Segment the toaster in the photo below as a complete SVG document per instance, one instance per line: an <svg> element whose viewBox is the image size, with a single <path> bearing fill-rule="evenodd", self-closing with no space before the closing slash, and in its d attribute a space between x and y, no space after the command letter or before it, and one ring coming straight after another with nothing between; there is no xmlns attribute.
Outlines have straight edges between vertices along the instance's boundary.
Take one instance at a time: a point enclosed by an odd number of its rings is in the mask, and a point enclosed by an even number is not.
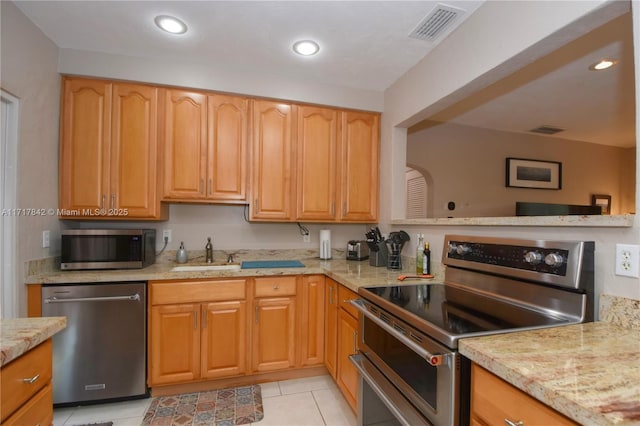
<svg viewBox="0 0 640 426"><path fill-rule="evenodd" d="M350 240L347 245L347 250L346 259L349 260L359 260L357 261L365 260L369 258L369 248L365 241Z"/></svg>

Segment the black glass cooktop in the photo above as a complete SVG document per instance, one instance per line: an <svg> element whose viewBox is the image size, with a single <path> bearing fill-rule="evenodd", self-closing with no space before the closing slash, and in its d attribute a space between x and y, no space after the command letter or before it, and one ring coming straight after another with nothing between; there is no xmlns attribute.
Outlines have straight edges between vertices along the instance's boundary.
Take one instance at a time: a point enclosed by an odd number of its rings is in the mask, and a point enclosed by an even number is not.
<svg viewBox="0 0 640 426"><path fill-rule="evenodd" d="M463 290L453 289L441 284L432 284L428 285L409 285L385 287L371 287L359 289L359 295L403 320L419 330L449 345L460 337L469 337L475 334L489 334L493 332L531 327L555 325L568 322L563 319L552 317L520 307L509 305L475 295L469 297Z"/></svg>

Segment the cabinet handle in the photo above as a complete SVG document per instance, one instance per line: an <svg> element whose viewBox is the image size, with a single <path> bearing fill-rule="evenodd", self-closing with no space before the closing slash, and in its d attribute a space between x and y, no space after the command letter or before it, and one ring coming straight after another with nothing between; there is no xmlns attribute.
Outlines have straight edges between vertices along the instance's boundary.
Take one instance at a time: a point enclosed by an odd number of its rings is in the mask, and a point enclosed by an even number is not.
<svg viewBox="0 0 640 426"><path fill-rule="evenodd" d="M343 204L343 217L345 217L347 215L347 211L346 204L347 203Z"/></svg>
<svg viewBox="0 0 640 426"><path fill-rule="evenodd" d="M519 420L515 421L515 422L508 419L504 419L504 422L509 426L524 426L524 425L523 421Z"/></svg>
<svg viewBox="0 0 640 426"><path fill-rule="evenodd" d="M353 334L353 354L356 354L358 352L357 347L357 331L354 331Z"/></svg>
<svg viewBox="0 0 640 426"><path fill-rule="evenodd" d="M331 287L333 286L329 287L330 292L329 299L329 304L332 305L333 305L333 287Z"/></svg>
<svg viewBox="0 0 640 426"><path fill-rule="evenodd" d="M194 322L194 329L197 329L197 323L198 311L195 311L194 309L194 316L193 314Z"/></svg>
<svg viewBox="0 0 640 426"><path fill-rule="evenodd" d="M104 209L105 208L106 196L104 193L102 196L101 207L101 209Z"/></svg>
<svg viewBox="0 0 640 426"><path fill-rule="evenodd" d="M255 306L255 322L258 323L259 323L259 310L258 306Z"/></svg>
<svg viewBox="0 0 640 426"><path fill-rule="evenodd" d="M115 208L115 194L111 194L110 208L113 209Z"/></svg>
<svg viewBox="0 0 640 426"><path fill-rule="evenodd" d="M279 290L279 285L277 284L273 286L274 291L275 290Z"/></svg>
<svg viewBox="0 0 640 426"><path fill-rule="evenodd" d="M331 209L330 213L332 217L333 216L335 215L335 202L332 202L331 205Z"/></svg>
<svg viewBox="0 0 640 426"><path fill-rule="evenodd" d="M30 378L24 378L22 379L23 383L28 384L32 384L36 382L39 378L40 377L39 374L36 374L36 375Z"/></svg>
<svg viewBox="0 0 640 426"><path fill-rule="evenodd" d="M255 205L255 211L258 212L259 212L259 203L257 198L256 198L254 203Z"/></svg>
<svg viewBox="0 0 640 426"><path fill-rule="evenodd" d="M212 195L212 178L209 178L208 183L208 194L211 195Z"/></svg>
<svg viewBox="0 0 640 426"><path fill-rule="evenodd" d="M203 322L202 324L203 328L207 328L207 310L204 310L203 313Z"/></svg>

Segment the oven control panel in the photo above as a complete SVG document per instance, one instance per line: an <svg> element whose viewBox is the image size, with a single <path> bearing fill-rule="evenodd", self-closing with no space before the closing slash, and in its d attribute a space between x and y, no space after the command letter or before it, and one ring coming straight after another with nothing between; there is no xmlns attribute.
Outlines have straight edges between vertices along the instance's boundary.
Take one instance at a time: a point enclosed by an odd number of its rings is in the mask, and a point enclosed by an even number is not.
<svg viewBox="0 0 640 426"><path fill-rule="evenodd" d="M498 266L564 276L567 272L567 263L570 253L568 249L548 247L525 246L502 244L496 244L453 240L448 242L447 252L446 254L449 259L455 259L465 262L471 262Z"/></svg>

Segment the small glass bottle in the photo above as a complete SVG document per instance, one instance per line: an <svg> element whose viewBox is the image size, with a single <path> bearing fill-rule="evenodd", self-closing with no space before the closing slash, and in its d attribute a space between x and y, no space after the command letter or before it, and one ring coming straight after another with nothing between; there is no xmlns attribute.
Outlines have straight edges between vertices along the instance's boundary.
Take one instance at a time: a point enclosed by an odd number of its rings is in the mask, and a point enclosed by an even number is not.
<svg viewBox="0 0 640 426"><path fill-rule="evenodd" d="M423 259L423 264L422 273L425 274L431 274L431 270L430 259L431 255L428 242L426 242L425 244L424 242Z"/></svg>
<svg viewBox="0 0 640 426"><path fill-rule="evenodd" d="M423 274L424 260L424 247L423 234L418 234L418 240L416 258L416 274L420 275Z"/></svg>

